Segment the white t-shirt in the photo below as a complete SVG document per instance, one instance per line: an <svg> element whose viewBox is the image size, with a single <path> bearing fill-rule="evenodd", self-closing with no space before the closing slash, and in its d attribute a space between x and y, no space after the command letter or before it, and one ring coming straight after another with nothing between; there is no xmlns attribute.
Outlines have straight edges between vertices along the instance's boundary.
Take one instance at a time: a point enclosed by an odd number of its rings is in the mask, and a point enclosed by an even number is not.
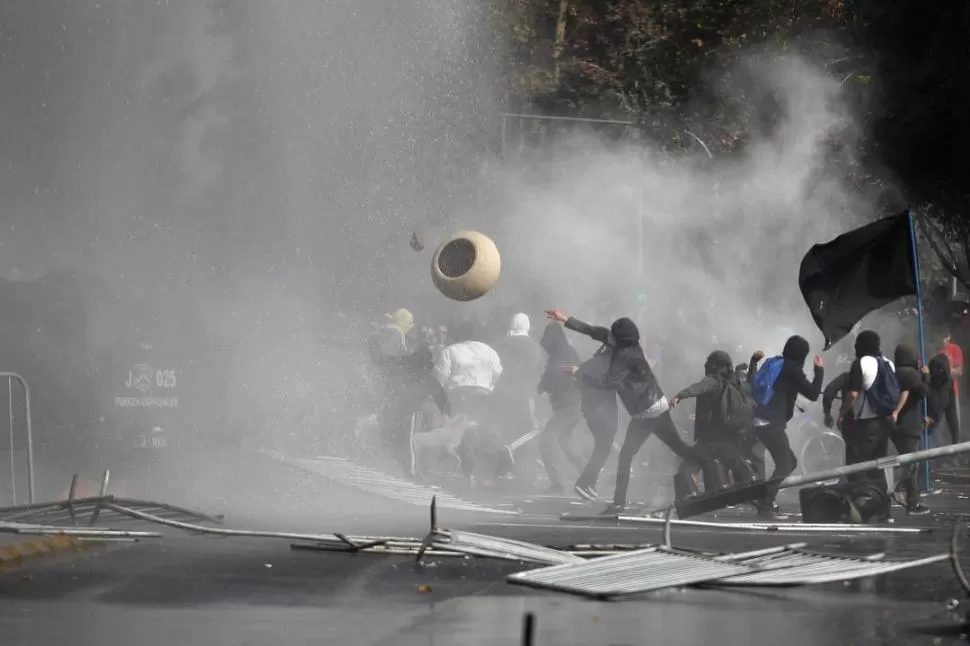
<svg viewBox="0 0 970 646"><path fill-rule="evenodd" d="M451 344L443 349L435 362L434 375L447 392L457 388L472 387L493 391L503 369L500 358L496 351L486 344L474 341Z"/></svg>
<svg viewBox="0 0 970 646"><path fill-rule="evenodd" d="M864 356L859 361L860 367L862 374L862 385L865 392L861 393L854 405L854 415L857 420L876 418L878 414L872 410L864 393L870 390L874 384L878 374L878 360L871 356ZM883 358L890 367L895 373L895 367L893 362Z"/></svg>

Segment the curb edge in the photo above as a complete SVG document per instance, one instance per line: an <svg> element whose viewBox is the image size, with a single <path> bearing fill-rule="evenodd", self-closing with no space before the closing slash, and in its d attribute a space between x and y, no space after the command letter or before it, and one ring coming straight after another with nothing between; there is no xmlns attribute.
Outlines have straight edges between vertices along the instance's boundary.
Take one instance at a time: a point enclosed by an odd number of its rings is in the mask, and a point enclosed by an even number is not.
<svg viewBox="0 0 970 646"><path fill-rule="evenodd" d="M0 572L5 572L38 559L57 555L69 551L79 551L86 546L80 541L70 536L64 535L57 535L5 545L0 545Z"/></svg>

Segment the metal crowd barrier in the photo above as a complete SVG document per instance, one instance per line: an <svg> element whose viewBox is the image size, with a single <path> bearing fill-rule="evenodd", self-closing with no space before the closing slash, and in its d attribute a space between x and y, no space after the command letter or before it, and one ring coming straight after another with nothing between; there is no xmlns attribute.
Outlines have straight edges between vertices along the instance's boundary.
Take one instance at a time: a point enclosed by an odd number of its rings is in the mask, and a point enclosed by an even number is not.
<svg viewBox="0 0 970 646"><path fill-rule="evenodd" d="M8 385L8 427L10 458L10 493L12 505L17 505L17 481L14 412L13 381L18 381L23 388L24 396L24 407L26 422L26 440L28 503L32 505L35 501L35 492L32 426L30 392L27 381L18 373L10 372L0 372L0 377L6 377Z"/></svg>

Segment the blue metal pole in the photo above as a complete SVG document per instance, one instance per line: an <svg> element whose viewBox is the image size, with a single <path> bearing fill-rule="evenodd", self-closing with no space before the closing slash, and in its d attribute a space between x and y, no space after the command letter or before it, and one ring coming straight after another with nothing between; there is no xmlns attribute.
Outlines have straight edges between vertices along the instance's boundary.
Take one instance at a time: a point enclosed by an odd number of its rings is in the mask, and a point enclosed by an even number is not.
<svg viewBox="0 0 970 646"><path fill-rule="evenodd" d="M915 217L910 208L908 214L915 281L916 293L918 338L921 366L927 366L925 346L924 319L921 295L921 275L919 263ZM930 461L923 462L924 491L929 492L931 487L930 468ZM929 429L924 429L923 436L923 449L929 449ZM924 420L928 415L926 397L922 402Z"/></svg>

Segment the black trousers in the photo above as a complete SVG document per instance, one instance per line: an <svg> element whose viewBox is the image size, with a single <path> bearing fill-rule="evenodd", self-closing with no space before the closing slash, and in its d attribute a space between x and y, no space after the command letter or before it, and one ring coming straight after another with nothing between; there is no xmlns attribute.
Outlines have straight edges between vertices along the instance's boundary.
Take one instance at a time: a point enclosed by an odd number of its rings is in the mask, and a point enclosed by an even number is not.
<svg viewBox="0 0 970 646"><path fill-rule="evenodd" d="M583 416L594 439L594 445L591 455L576 484L581 487L595 488L602 470L610 454L615 437L618 430L618 409L615 403L583 408Z"/></svg>
<svg viewBox="0 0 970 646"><path fill-rule="evenodd" d="M843 430L843 438L846 444L845 464L849 465L885 457L888 452L888 445L893 429L893 421L882 418L869 418L860 420L849 420ZM880 469L874 469L847 477L848 482L854 486L870 484L883 491L887 490L887 484L884 472Z"/></svg>
<svg viewBox="0 0 970 646"><path fill-rule="evenodd" d="M754 434L771 456L774 463L774 470L769 479L786 478L791 475L797 467L797 459L791 447L786 428L786 423L773 423L766 425L753 427ZM763 509L772 509L779 490L776 485L767 489L765 498L756 504Z"/></svg>
<svg viewBox="0 0 970 646"><path fill-rule="evenodd" d="M657 417L652 419L634 417L629 423L624 441L619 454L616 484L613 503L618 506L625 506L626 502L633 459L650 436L654 433L675 454L685 460L699 463L705 472L718 469L716 463L695 451L682 440L668 411Z"/></svg>
<svg viewBox="0 0 970 646"><path fill-rule="evenodd" d="M897 469L898 489L905 491L907 506L912 507L920 502L920 493L917 480L918 464L907 464ZM901 429L897 427L892 430L890 438L898 454L902 455L908 453L914 452L920 449L921 439L919 430Z"/></svg>
<svg viewBox="0 0 970 646"><path fill-rule="evenodd" d="M556 466L557 457L556 450L557 445L572 465L578 470L583 468L583 461L568 445L573 431L580 421L582 417L579 404L554 410L552 416L548 421L539 437L539 452L552 487L562 487L561 475Z"/></svg>
<svg viewBox="0 0 970 646"><path fill-rule="evenodd" d="M949 397L949 403L945 409L943 416L950 434L951 443L955 444L960 442L960 421L958 412L959 408L958 399L955 397ZM937 428L939 428L939 421L937 421Z"/></svg>

